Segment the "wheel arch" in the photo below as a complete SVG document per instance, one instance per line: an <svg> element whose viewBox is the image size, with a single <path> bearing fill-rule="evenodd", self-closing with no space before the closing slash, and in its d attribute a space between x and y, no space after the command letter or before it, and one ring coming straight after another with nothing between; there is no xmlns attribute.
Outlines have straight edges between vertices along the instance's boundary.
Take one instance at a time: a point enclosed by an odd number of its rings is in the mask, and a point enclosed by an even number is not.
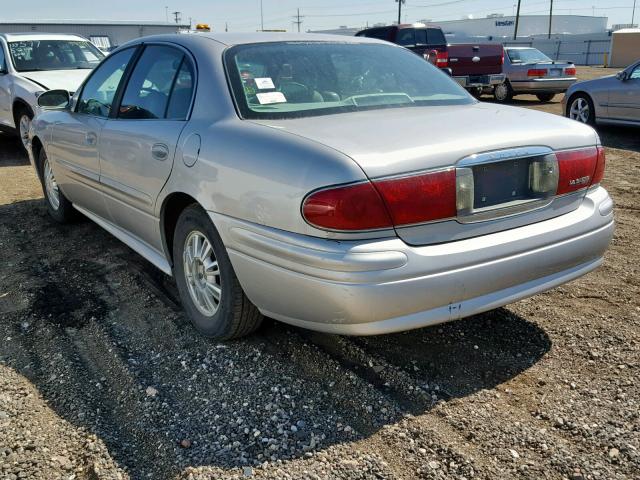
<svg viewBox="0 0 640 480"><path fill-rule="evenodd" d="M173 266L173 238L178 219L181 213L189 206L194 204L201 206L199 202L192 196L183 192L173 192L164 198L160 211L160 229L162 237L162 243L165 253L170 265Z"/></svg>
<svg viewBox="0 0 640 480"><path fill-rule="evenodd" d="M18 129L18 123L19 119L17 118L17 114L21 108L26 109L33 119L34 113L32 106L27 101L19 97L14 99L12 106L12 116L14 120L15 128Z"/></svg>
<svg viewBox="0 0 640 480"><path fill-rule="evenodd" d="M34 165L39 176L42 178L42 166L40 165L39 158L41 152L44 148L43 143L37 135L32 138L31 148L33 157Z"/></svg>

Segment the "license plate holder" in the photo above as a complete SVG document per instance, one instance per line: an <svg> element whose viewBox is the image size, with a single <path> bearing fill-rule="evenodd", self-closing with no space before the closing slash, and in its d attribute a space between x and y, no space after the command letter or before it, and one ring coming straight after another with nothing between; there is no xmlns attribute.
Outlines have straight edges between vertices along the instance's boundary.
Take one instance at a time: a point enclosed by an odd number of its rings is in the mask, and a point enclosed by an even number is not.
<svg viewBox="0 0 640 480"><path fill-rule="evenodd" d="M549 75L552 77L557 77L561 76L562 70L563 69L559 69L555 68L557 69L550 69L549 71Z"/></svg>
<svg viewBox="0 0 640 480"><path fill-rule="evenodd" d="M474 188L473 210L477 211L516 201L528 200L533 198L529 185L529 159L516 159L473 166Z"/></svg>

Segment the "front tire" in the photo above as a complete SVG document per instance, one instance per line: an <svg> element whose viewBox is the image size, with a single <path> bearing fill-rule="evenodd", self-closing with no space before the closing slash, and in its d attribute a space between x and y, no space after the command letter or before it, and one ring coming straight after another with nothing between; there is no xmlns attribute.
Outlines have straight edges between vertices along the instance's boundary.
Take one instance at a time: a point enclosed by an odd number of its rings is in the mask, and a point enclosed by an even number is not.
<svg viewBox="0 0 640 480"><path fill-rule="evenodd" d="M14 119L16 124L17 130L23 148L27 153L30 146L29 133L33 116L32 111L23 106L17 108Z"/></svg>
<svg viewBox="0 0 640 480"><path fill-rule="evenodd" d="M536 96L540 102L550 102L555 96L555 94L553 93L537 93Z"/></svg>
<svg viewBox="0 0 640 480"><path fill-rule="evenodd" d="M178 219L174 234L173 247L174 274L184 309L195 328L204 336L220 340L226 340L245 336L256 330L262 322L262 315L246 296L236 276L220 236L206 213L197 205L191 205L184 210Z"/></svg>
<svg viewBox="0 0 640 480"><path fill-rule="evenodd" d="M38 161L39 173L43 191L45 203L49 214L56 222L63 224L71 222L77 218L77 212L73 207L70 201L63 194L58 185L49 161L43 147L39 152Z"/></svg>
<svg viewBox="0 0 640 480"><path fill-rule="evenodd" d="M590 125L595 125L595 109L591 99L587 94L579 93L571 97L566 108L565 116L571 119Z"/></svg>
<svg viewBox="0 0 640 480"><path fill-rule="evenodd" d="M502 83L495 86L493 93L495 101L499 103L506 103L510 102L513 98L514 93L508 81Z"/></svg>

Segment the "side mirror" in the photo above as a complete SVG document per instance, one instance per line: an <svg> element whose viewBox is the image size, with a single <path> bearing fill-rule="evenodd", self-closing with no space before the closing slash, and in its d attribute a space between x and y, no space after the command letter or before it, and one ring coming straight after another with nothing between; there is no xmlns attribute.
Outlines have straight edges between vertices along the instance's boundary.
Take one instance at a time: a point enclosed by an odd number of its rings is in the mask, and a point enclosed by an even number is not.
<svg viewBox="0 0 640 480"><path fill-rule="evenodd" d="M68 107L70 102L70 93L65 90L57 89L59 90L50 90L43 93L38 97L37 101L38 105L44 109L64 109Z"/></svg>
<svg viewBox="0 0 640 480"><path fill-rule="evenodd" d="M0 75L4 75L8 73L8 71L5 64L3 63L4 64L0 64Z"/></svg>
<svg viewBox="0 0 640 480"><path fill-rule="evenodd" d="M623 81L623 82L627 80L626 72L625 71L621 71L616 74L616 78L621 81Z"/></svg>

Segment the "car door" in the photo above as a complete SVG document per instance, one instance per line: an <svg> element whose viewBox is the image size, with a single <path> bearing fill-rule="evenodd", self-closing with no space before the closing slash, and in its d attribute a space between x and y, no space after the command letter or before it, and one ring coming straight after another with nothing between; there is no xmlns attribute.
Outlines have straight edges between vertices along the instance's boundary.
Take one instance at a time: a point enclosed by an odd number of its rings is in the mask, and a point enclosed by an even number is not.
<svg viewBox="0 0 640 480"><path fill-rule="evenodd" d="M187 52L176 46L161 44L150 44L145 47L128 77L117 109L102 129L99 148L101 167L100 179L112 222L156 249L161 250L158 219L154 217L155 202L171 172L178 139L186 123L194 91L195 73L193 60Z"/></svg>
<svg viewBox="0 0 640 480"><path fill-rule="evenodd" d="M11 77L8 70L8 59L6 56L4 46L4 42L0 40L0 126L9 127L13 127L14 123L12 117L12 107L11 82Z"/></svg>
<svg viewBox="0 0 640 480"><path fill-rule="evenodd" d="M110 56L95 69L85 83L74 105L68 111L60 112L53 128L51 137L47 145L47 152L58 183L66 196L73 203L103 218L107 216L105 203L101 194L100 177L100 164L98 154L98 144L100 133L111 111L114 99L128 65L134 54L136 48L129 48Z"/></svg>
<svg viewBox="0 0 640 480"><path fill-rule="evenodd" d="M625 80L620 80L616 79L613 83L609 91L608 117L612 119L629 121L640 122L640 64L636 64L635 66L627 70L627 75Z"/></svg>

